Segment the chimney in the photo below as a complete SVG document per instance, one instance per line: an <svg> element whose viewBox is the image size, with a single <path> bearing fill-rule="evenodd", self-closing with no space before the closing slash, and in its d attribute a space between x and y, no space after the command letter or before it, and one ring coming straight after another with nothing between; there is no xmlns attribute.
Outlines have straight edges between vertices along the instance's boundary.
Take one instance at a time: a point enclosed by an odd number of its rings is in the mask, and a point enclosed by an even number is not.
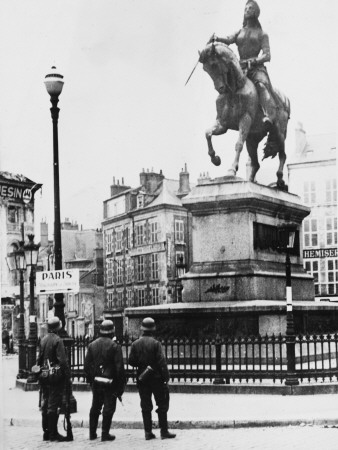
<svg viewBox="0 0 338 450"><path fill-rule="evenodd" d="M47 247L48 245L48 224L45 222L41 222L40 225L40 239L41 247Z"/></svg>
<svg viewBox="0 0 338 450"><path fill-rule="evenodd" d="M125 186L124 183L124 178L122 178L122 180L121 185L119 180L118 179L116 183L115 177L113 177L113 183L110 187L110 193L111 197L112 197L121 193L131 188L129 187L131 186Z"/></svg>
<svg viewBox="0 0 338 450"><path fill-rule="evenodd" d="M153 171L153 168L150 172L148 168L146 173L144 169L143 170L140 174L140 183L141 185L148 194L152 194L155 192L159 185L163 180L165 178L161 169L159 174Z"/></svg>
<svg viewBox="0 0 338 450"><path fill-rule="evenodd" d="M184 171L183 168L179 175L179 188L177 196L180 197L186 196L190 191L189 173L187 170L187 165L185 162Z"/></svg>

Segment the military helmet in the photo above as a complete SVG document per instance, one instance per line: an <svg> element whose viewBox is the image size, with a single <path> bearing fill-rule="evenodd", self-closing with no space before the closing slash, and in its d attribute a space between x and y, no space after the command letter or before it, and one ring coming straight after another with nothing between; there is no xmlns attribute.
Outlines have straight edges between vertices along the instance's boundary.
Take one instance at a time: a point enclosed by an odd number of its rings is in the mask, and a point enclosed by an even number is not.
<svg viewBox="0 0 338 450"><path fill-rule="evenodd" d="M49 318L47 323L48 325L48 331L59 331L62 327L60 319L58 317L54 316L54 317Z"/></svg>
<svg viewBox="0 0 338 450"><path fill-rule="evenodd" d="M151 317L147 317L143 319L141 327L141 330L146 331L152 331L156 329L155 321Z"/></svg>
<svg viewBox="0 0 338 450"><path fill-rule="evenodd" d="M105 320L101 323L100 328L100 334L105 336L114 334L115 330L114 323L110 320Z"/></svg>

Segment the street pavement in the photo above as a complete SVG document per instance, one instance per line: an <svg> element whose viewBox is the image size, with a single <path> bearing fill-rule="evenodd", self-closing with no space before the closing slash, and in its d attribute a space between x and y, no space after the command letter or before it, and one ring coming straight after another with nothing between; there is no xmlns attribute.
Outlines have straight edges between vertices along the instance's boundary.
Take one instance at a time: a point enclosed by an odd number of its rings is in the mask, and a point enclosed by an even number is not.
<svg viewBox="0 0 338 450"><path fill-rule="evenodd" d="M177 439L160 441L156 413L153 418L157 439L153 441L144 441L138 393L128 391L123 397L123 406L119 403L113 421L113 432L117 438L113 443L103 443L99 440L93 442L88 440L88 416L91 400L91 392L73 392L77 403L77 412L71 415L71 420L73 425L74 441L70 443L57 443L58 448L87 449L97 446L104 449L116 445L120 450L147 449L222 449L289 449L326 450L338 448L338 394L333 394L286 396L279 395L209 394L191 394L171 393L170 406L168 417L170 426L177 434ZM41 417L38 407L38 395L37 391L27 392L15 387L15 381L18 365L17 356L4 356L2 360L1 380L2 384L2 401L0 405L1 423L3 427L1 441L4 449L35 449L52 447L54 443L43 443L41 429ZM63 426L60 419L60 431Z"/></svg>
<svg viewBox="0 0 338 450"><path fill-rule="evenodd" d="M116 437L116 441L110 442L92 441L88 441L88 429L75 428L74 433L74 441L65 443L51 443L42 441L41 432L37 427L25 427L21 428L6 426L3 444L3 450L63 449L82 450L100 449L137 450L237 450L338 450L338 428L326 428L314 426L296 427L221 429L209 430L204 429L188 430L177 430L177 438L170 440L159 440L159 431L155 430L158 439L145 442L142 430L128 429L117 429L111 430Z"/></svg>

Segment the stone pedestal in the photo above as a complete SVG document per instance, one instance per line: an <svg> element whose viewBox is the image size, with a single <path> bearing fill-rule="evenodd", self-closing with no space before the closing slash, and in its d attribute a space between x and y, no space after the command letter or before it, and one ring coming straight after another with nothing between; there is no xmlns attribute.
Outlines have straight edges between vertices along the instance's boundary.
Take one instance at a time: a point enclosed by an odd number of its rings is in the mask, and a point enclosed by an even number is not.
<svg viewBox="0 0 338 450"><path fill-rule="evenodd" d="M184 205L192 214L192 265L183 278L183 302L220 302L258 300L285 300L285 254L278 251L278 226L293 223L300 233L303 219L310 213L310 208L302 204L300 198L293 194L233 177L224 177L213 180L205 180L202 184L198 184L182 201ZM302 268L302 243L300 238L296 239L294 254L291 254L292 294L294 300L314 300L314 286L312 277Z"/></svg>
<svg viewBox="0 0 338 450"><path fill-rule="evenodd" d="M213 180L203 180L182 200L192 217L192 265L182 279L183 284L182 303L176 303L125 309L129 322L129 332L134 336L138 335L142 318L150 316L155 319L159 336L176 337L213 338L217 335L226 336L242 336L286 333L286 254L278 251L278 226L292 223L298 230L294 250L291 254L291 278L295 331L303 333L334 330L338 325L338 306L329 302L315 302L313 277L306 273L302 265L302 221L311 212L298 196L269 187L245 181L235 177L225 177Z"/></svg>

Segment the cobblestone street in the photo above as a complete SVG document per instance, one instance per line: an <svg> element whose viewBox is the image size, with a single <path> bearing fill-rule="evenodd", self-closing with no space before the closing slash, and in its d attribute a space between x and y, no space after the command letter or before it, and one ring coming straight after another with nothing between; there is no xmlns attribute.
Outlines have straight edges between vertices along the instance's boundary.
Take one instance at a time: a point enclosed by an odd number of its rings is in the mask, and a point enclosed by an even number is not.
<svg viewBox="0 0 338 450"><path fill-rule="evenodd" d="M250 449L263 450L337 450L338 428L308 427L249 428L218 430L176 430L177 434L176 439L163 441L159 439L159 430L155 430L158 439L151 441L144 441L143 430L133 430L119 429L110 431L117 436L113 443L107 442L102 443L99 438L96 442L88 441L88 429L74 429L74 441L65 443L51 443L43 442L41 430L36 427L24 427L6 426L4 430L4 437L3 450L20 450L49 449L53 448L62 449L82 450L95 448L106 449L118 448L120 450L164 449L173 450L219 450L223 449L240 450L246 450Z"/></svg>

